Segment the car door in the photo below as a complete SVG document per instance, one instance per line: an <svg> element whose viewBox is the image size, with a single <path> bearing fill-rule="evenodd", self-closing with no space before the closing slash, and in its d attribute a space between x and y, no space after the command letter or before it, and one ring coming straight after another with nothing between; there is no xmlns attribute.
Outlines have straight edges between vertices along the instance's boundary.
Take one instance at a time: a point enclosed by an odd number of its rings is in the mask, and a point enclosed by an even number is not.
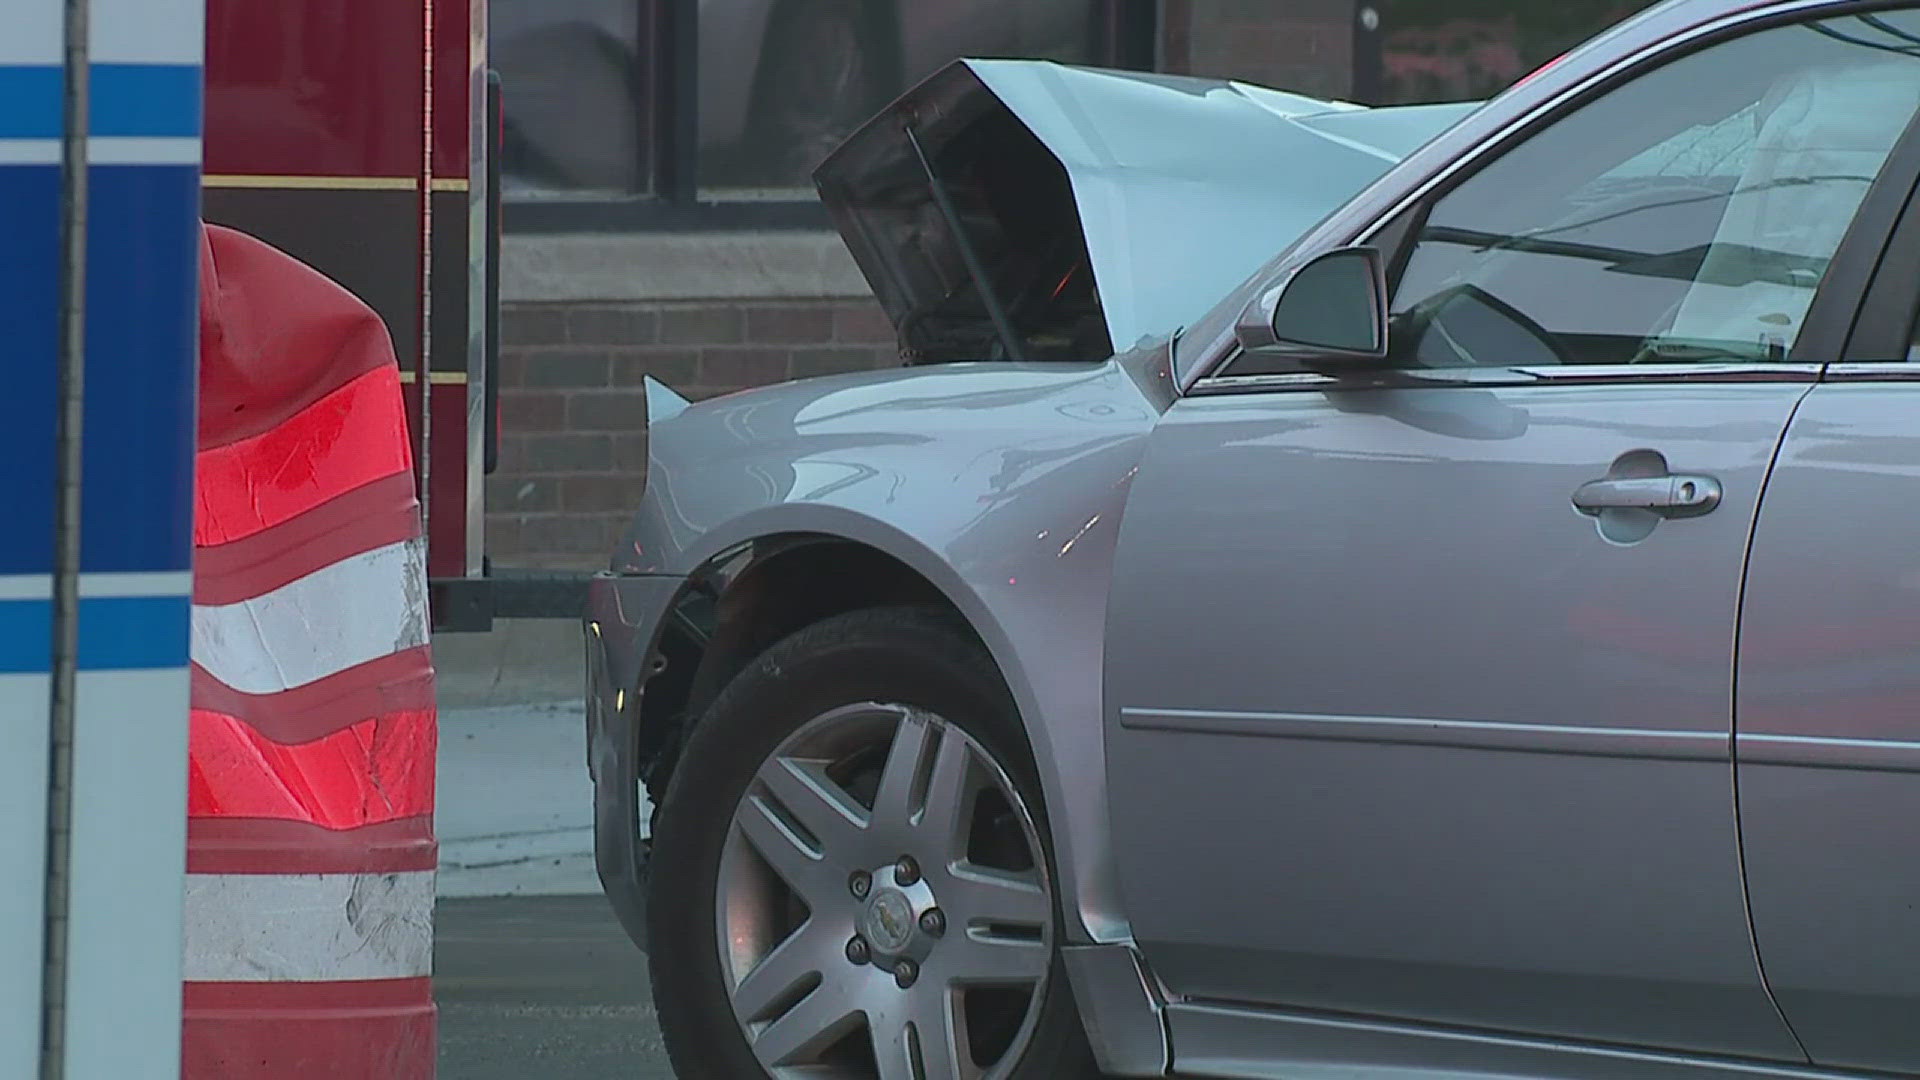
<svg viewBox="0 0 1920 1080"><path fill-rule="evenodd" d="M1888 244L1842 362L1833 365L1795 413L1768 484L1753 538L1743 608L1735 703L1737 779L1745 867L1760 961L1784 1015L1816 1063L1839 1068L1920 1073L1920 865L1914 858L1914 823L1920 820L1920 544L1920 354L1914 310L1920 294L1920 204L1915 204ZM1899 12L1882 17L1897 32L1920 36L1920 16ZM1892 32L1867 28L1866 38L1886 42Z"/></svg>
<svg viewBox="0 0 1920 1080"><path fill-rule="evenodd" d="M1895 213L1911 177L1875 180L1913 112L1920 86L1832 22L1769 27L1718 38L1589 99L1492 151L1364 236L1392 257L1390 355L1383 369L1330 375L1243 352L1229 356L1163 417L1134 483L1121 534L1109 614L1106 689L1111 805L1121 890L1136 942L1171 993L1174 1043L1210 1009L1299 1010L1758 1058L1803 1058L1760 979L1745 910L1730 765L1735 635L1746 546L1769 465L1793 410L1840 347L1871 258L1855 220ZM1840 173L1801 144L1836 130L1862 148Z"/></svg>

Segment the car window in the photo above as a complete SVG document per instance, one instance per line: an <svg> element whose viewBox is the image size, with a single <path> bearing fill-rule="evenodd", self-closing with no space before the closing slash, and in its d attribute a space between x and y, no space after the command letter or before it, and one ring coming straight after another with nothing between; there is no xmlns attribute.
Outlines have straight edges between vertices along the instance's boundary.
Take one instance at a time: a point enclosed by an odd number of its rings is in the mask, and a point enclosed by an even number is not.
<svg viewBox="0 0 1920 1080"><path fill-rule="evenodd" d="M1812 297L1861 202L1920 103L1920 12L1889 12L1771 28L1691 54L1608 92L1521 143L1434 202L1397 277L1391 307L1393 360L1404 367L1779 361L1790 353Z"/></svg>

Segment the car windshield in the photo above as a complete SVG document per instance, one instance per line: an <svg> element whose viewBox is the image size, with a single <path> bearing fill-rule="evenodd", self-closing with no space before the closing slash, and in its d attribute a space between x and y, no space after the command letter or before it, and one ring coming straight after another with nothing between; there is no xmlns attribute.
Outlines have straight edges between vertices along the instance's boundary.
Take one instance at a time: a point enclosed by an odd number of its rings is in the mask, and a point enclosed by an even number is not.
<svg viewBox="0 0 1920 1080"><path fill-rule="evenodd" d="M1763 32L1676 61L1609 91L1480 167L1433 205L1396 293L1395 322L1424 319L1468 283L1492 292L1537 332L1541 349L1457 349L1435 334L1401 361L1416 366L1458 367L1534 356L1552 364L1637 359L1662 362L1775 361L1786 358L1829 262L1881 165L1915 109L1917 49L1910 12L1886 16L1852 17ZM1209 318L1231 320L1249 290ZM1652 312L1643 326L1622 312Z"/></svg>
<svg viewBox="0 0 1920 1080"><path fill-rule="evenodd" d="M1480 168L1432 204L1395 292L1396 355L1406 365L1444 367L1550 363L1777 361L1788 357L1829 263L1920 97L1920 62L1907 55L1898 17L1864 23L1851 18L1762 31L1695 53L1610 90ZM1441 311L1467 285L1496 297L1540 347L1518 347L1477 320L1463 321ZM1442 322L1459 333L1427 333Z"/></svg>

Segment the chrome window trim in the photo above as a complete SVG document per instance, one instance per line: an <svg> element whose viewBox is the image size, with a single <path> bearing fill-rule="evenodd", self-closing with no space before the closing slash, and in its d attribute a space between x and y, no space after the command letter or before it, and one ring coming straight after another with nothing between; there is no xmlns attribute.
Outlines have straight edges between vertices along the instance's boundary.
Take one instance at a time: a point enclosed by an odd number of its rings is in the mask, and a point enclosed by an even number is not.
<svg viewBox="0 0 1920 1080"><path fill-rule="evenodd" d="M1844 362L1827 366L1824 382L1895 382L1920 381L1920 364L1908 361L1873 361L1869 362Z"/></svg>
<svg viewBox="0 0 1920 1080"><path fill-rule="evenodd" d="M1558 110L1582 103L1597 90L1666 55L1682 53L1705 38L1713 38L1751 24L1787 20L1797 14L1834 10L1836 16L1850 10L1913 7L1898 0L1847 2L1843 0L1784 0L1728 14L1637 49L1533 106L1414 185L1407 193L1355 230L1296 253L1303 260L1334 248L1368 243L1385 227L1471 165L1518 142L1541 121L1550 121ZM1202 365L1190 388L1195 394L1227 391L1205 389L1232 380L1264 380L1272 376L1231 376L1222 374L1242 353L1229 335L1226 348ZM1350 203L1363 198L1364 192L1356 194Z"/></svg>
<svg viewBox="0 0 1920 1080"><path fill-rule="evenodd" d="M1216 377L1204 380L1190 388L1190 396L1215 396L1262 392L1334 389L1486 388L1491 387L1649 384L1711 384L1765 382L1813 383L1821 380L1822 373L1842 367L1811 363L1676 364L1627 364L1623 363L1540 367L1431 369L1379 368L1337 375L1308 372ZM1920 379L1920 365L1908 365L1907 378Z"/></svg>

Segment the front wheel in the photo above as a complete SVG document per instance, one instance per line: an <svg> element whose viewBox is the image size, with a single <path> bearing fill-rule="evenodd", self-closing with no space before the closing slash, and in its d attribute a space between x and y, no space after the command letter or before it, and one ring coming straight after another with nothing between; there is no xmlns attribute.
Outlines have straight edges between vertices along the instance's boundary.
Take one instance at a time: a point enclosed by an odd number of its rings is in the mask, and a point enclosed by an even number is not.
<svg viewBox="0 0 1920 1080"><path fill-rule="evenodd" d="M699 724L673 777L656 829L649 930L654 994L669 1055L682 1076L928 1080L1063 1080L1096 1074L1058 957L1059 924L1037 775L1007 692L980 646L937 614L910 607L856 612L820 623L775 646L729 685Z"/></svg>

